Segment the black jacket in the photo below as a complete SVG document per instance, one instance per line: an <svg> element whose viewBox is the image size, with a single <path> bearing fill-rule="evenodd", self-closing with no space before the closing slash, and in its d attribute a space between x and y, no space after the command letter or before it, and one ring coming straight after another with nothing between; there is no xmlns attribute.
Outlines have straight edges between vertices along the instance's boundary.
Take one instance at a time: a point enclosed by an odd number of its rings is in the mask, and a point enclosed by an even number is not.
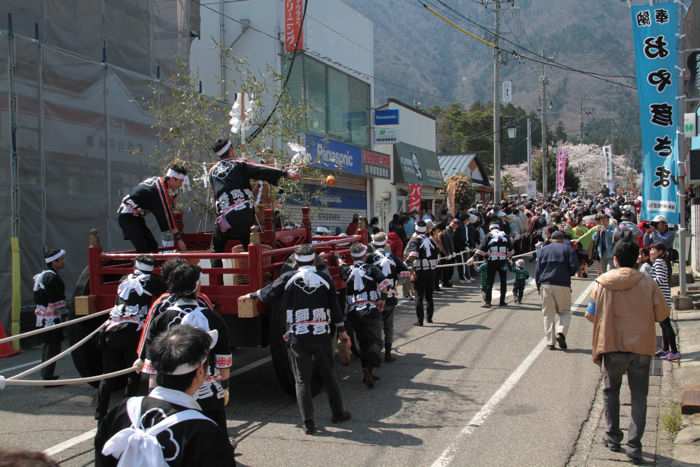
<svg viewBox="0 0 700 467"><path fill-rule="evenodd" d="M170 467L206 466L217 467L231 467L235 465L233 450L223 431L216 424L209 420L191 420L178 423L155 436L163 449L163 456ZM94 442L95 450L95 466L100 467L112 467L117 465L118 461L115 457L102 455L102 449L107 441L119 431L132 425L124 401L110 411L99 423ZM182 397L170 397L171 400L188 399L187 395L178 391L155 389L149 397L142 398L140 423L146 430L171 415L191 408L160 398L152 397L160 393L179 393Z"/></svg>
<svg viewBox="0 0 700 467"><path fill-rule="evenodd" d="M306 335L325 335L330 333L330 324L334 324L337 329L344 326L344 314L339 304L332 277L314 266L306 266L286 272L257 292L259 298L264 304L268 305L279 302L278 312L286 313L286 321L289 333L299 336ZM310 274L317 276L313 282L305 282L302 276L307 269Z"/></svg>
<svg viewBox="0 0 700 467"><path fill-rule="evenodd" d="M225 159L218 162L209 172L209 178L214 194L217 216L229 210L236 211L241 211L245 209L254 209L255 201L250 187L251 179L267 181L275 186L287 172L281 170L237 160Z"/></svg>
<svg viewBox="0 0 700 467"><path fill-rule="evenodd" d="M67 318L68 312L65 301L65 286L63 280L57 272L50 268L34 276L34 299L36 306L35 311L37 327L49 326L63 321Z"/></svg>
<svg viewBox="0 0 700 467"><path fill-rule="evenodd" d="M165 232L177 229L173 211L173 197L168 191L163 179L159 177L151 177L141 182L132 190L130 194L123 198L122 202L118 210L118 214L144 215L147 211L152 212L155 217L161 231Z"/></svg>

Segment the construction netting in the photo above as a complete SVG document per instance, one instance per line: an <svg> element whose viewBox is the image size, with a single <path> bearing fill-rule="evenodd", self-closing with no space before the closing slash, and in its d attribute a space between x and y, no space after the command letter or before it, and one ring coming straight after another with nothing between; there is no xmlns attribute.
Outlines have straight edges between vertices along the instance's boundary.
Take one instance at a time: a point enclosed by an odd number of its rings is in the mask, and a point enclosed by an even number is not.
<svg viewBox="0 0 700 467"><path fill-rule="evenodd" d="M0 4L0 151L6 155L0 165L0 238L4 240L0 252L0 320L7 328L11 310L11 253L10 244L13 222L17 222L21 261L22 304L29 310L32 304L32 276L43 269L44 248L65 248L68 252L63 278L70 298L77 280L87 263L87 236L90 228L97 228L104 247L110 249L126 248L115 215L120 199L142 179L153 174L155 162L147 156L154 153L159 141L146 102L153 94L154 86L161 86L159 78L175 71L178 60L188 60L192 31L198 31L198 5L190 0L3 0ZM13 171L12 127L15 134L16 167ZM19 195L13 204L12 190Z"/></svg>

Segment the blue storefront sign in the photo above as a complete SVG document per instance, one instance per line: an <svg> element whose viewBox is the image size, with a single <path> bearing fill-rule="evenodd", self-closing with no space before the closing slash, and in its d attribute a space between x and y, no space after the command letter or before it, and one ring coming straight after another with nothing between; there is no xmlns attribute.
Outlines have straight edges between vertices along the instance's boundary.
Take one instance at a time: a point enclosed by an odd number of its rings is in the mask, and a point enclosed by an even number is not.
<svg viewBox="0 0 700 467"><path fill-rule="evenodd" d="M351 175L364 176L362 161L362 150L358 147L314 135L307 134L305 139L307 151L311 157L311 166L319 168L342 172Z"/></svg>
<svg viewBox="0 0 700 467"><path fill-rule="evenodd" d="M682 118L681 108L676 99L680 78L677 67L678 57L679 9L676 3L663 3L653 5L639 5L631 7L633 38L635 50L637 86L640 105L640 124L642 139L643 188L643 219L651 219L657 215L664 215L671 224L679 224L679 207L677 195L678 125Z"/></svg>
<svg viewBox="0 0 700 467"><path fill-rule="evenodd" d="M399 109L385 109L383 110L375 110L374 124L377 126L388 125L399 125Z"/></svg>

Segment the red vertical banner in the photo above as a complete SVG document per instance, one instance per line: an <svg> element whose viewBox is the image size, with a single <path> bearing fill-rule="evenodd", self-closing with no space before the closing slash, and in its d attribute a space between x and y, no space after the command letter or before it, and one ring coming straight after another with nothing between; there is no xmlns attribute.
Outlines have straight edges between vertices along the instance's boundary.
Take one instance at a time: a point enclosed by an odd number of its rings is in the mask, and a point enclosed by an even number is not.
<svg viewBox="0 0 700 467"><path fill-rule="evenodd" d="M422 185L418 184L409 184L408 212L416 211L420 211L422 199Z"/></svg>
<svg viewBox="0 0 700 467"><path fill-rule="evenodd" d="M293 53L303 50L303 34L302 27L303 18L304 0L285 0L284 4L285 12L285 48L287 53Z"/></svg>

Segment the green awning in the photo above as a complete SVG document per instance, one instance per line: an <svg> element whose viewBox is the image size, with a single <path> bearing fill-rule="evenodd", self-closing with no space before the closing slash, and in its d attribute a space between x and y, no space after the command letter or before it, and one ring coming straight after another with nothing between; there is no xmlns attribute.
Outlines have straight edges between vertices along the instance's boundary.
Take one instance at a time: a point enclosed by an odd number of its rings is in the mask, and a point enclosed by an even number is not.
<svg viewBox="0 0 700 467"><path fill-rule="evenodd" d="M395 181L399 183L416 184L435 187L441 187L443 184L443 179L436 153L428 150L404 143L398 143L394 146L395 156L394 160L395 168Z"/></svg>

